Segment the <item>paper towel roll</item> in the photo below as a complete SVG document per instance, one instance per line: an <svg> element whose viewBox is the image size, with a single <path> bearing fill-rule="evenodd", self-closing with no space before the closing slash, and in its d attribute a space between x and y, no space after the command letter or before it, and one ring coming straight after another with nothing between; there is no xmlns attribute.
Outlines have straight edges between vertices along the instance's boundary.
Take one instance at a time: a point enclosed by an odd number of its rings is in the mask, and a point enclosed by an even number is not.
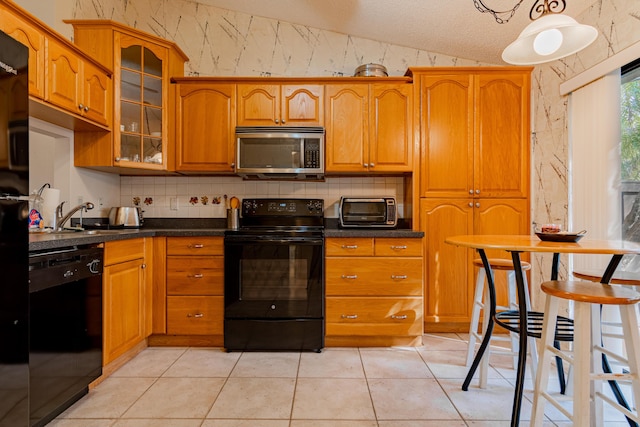
<svg viewBox="0 0 640 427"><path fill-rule="evenodd" d="M56 207L58 206L60 198L60 190L52 188L43 188L42 195L41 214L43 218L45 228L46 227L53 227L54 223L55 213Z"/></svg>

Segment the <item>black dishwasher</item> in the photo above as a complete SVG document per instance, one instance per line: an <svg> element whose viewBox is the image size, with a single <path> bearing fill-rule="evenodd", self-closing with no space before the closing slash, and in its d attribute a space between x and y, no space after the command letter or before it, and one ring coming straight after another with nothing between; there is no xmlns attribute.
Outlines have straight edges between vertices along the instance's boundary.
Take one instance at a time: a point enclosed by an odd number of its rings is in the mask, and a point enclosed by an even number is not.
<svg viewBox="0 0 640 427"><path fill-rule="evenodd" d="M43 252L31 253L29 257L29 300L30 306L29 329L29 367L30 373L29 388L30 426L43 426L88 392L88 385L102 374L102 287L103 249L95 247L69 247Z"/></svg>

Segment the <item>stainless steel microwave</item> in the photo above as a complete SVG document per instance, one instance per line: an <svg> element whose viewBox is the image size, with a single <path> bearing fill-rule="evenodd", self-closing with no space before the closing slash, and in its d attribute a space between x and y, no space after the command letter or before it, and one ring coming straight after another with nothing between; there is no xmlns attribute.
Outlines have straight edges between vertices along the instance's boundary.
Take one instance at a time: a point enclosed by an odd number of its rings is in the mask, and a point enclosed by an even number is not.
<svg viewBox="0 0 640 427"><path fill-rule="evenodd" d="M319 180L324 179L324 128L320 127L236 127L236 173L248 179L296 179Z"/></svg>
<svg viewBox="0 0 640 427"><path fill-rule="evenodd" d="M340 227L367 227L374 228L378 227L387 228L393 228L397 226L397 206L395 197L342 197L340 201L339 210Z"/></svg>

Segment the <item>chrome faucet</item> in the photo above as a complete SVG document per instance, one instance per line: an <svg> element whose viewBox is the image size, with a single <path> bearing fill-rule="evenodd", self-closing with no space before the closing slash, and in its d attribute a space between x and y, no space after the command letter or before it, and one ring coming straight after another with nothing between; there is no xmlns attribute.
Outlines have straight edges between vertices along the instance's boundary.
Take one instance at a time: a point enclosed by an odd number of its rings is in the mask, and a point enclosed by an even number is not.
<svg viewBox="0 0 640 427"><path fill-rule="evenodd" d="M55 221L53 227L55 231L62 231L66 222L70 219L72 215L79 211L83 210L86 212L94 208L94 204L90 202L84 203L77 206L73 208L65 215L63 215L63 206L66 202L64 201L56 207L55 217Z"/></svg>

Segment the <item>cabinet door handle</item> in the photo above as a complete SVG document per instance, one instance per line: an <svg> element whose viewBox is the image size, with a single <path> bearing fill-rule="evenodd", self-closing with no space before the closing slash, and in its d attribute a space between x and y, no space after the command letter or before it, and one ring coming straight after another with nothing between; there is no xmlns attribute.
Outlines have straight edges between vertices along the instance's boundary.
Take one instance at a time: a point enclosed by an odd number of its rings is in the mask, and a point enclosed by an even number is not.
<svg viewBox="0 0 640 427"><path fill-rule="evenodd" d="M204 244L190 244L186 247L196 249L204 248Z"/></svg>
<svg viewBox="0 0 640 427"><path fill-rule="evenodd" d="M82 110L86 107L82 104L79 104L78 108L80 109L78 110Z"/></svg>
<svg viewBox="0 0 640 427"><path fill-rule="evenodd" d="M144 262L142 265L141 263L141 268L144 269L146 268L146 264Z"/></svg>
<svg viewBox="0 0 640 427"><path fill-rule="evenodd" d="M230 166L232 169L235 169L235 162L233 163L231 163Z"/></svg>
<svg viewBox="0 0 640 427"><path fill-rule="evenodd" d="M358 245L342 245L341 248L344 249L357 249L358 247Z"/></svg>
<svg viewBox="0 0 640 427"><path fill-rule="evenodd" d="M400 320L404 320L408 318L408 316L406 315L391 315L392 320L393 319Z"/></svg>
<svg viewBox="0 0 640 427"><path fill-rule="evenodd" d="M406 275L391 275L391 278L394 280L403 280L408 278L408 276Z"/></svg>
<svg viewBox="0 0 640 427"><path fill-rule="evenodd" d="M284 120L283 118L281 121L282 124L285 124L286 122L285 118Z"/></svg>
<svg viewBox="0 0 640 427"><path fill-rule="evenodd" d="M369 164L367 163L365 163L363 164L365 168L368 168L369 166Z"/></svg>
<svg viewBox="0 0 640 427"><path fill-rule="evenodd" d="M358 315L357 314L349 315L343 314L342 313L341 318L346 319L357 319L358 317Z"/></svg>
<svg viewBox="0 0 640 427"><path fill-rule="evenodd" d="M198 274L188 275L188 277L198 279L200 279L204 277L204 275L200 273L196 273Z"/></svg>
<svg viewBox="0 0 640 427"><path fill-rule="evenodd" d="M468 205L471 209L473 207L473 203L471 202L469 202Z"/></svg>
<svg viewBox="0 0 640 427"><path fill-rule="evenodd" d="M373 167L374 169L375 165L374 163L370 163L369 165L372 169Z"/></svg>
<svg viewBox="0 0 640 427"><path fill-rule="evenodd" d="M342 275L341 278L344 279L348 279L352 280L357 279L358 276L356 275Z"/></svg>
<svg viewBox="0 0 640 427"><path fill-rule="evenodd" d="M88 112L89 111L89 107L87 106L85 106L84 109L85 112Z"/></svg>
<svg viewBox="0 0 640 427"><path fill-rule="evenodd" d="M279 124L279 119L275 119L275 123L278 124Z"/></svg>
<svg viewBox="0 0 640 427"><path fill-rule="evenodd" d="M120 162L121 158L119 157L115 157L115 159L113 159L117 162Z"/></svg>
<svg viewBox="0 0 640 427"><path fill-rule="evenodd" d="M480 204L478 201L475 205L476 208L480 208Z"/></svg>
<svg viewBox="0 0 640 427"><path fill-rule="evenodd" d="M204 314L202 313L198 313L191 315L193 314L189 313L187 315L188 318L192 317L196 318L200 318L204 317Z"/></svg>
<svg viewBox="0 0 640 427"><path fill-rule="evenodd" d="M474 193L473 189L470 189L469 192L469 194L473 194Z"/></svg>
<svg viewBox="0 0 640 427"><path fill-rule="evenodd" d="M480 192L480 189L476 189L475 192L476 194L480 194L481 190Z"/></svg>
<svg viewBox="0 0 640 427"><path fill-rule="evenodd" d="M393 250L403 250L407 249L407 246L405 245L393 245L389 247Z"/></svg>

